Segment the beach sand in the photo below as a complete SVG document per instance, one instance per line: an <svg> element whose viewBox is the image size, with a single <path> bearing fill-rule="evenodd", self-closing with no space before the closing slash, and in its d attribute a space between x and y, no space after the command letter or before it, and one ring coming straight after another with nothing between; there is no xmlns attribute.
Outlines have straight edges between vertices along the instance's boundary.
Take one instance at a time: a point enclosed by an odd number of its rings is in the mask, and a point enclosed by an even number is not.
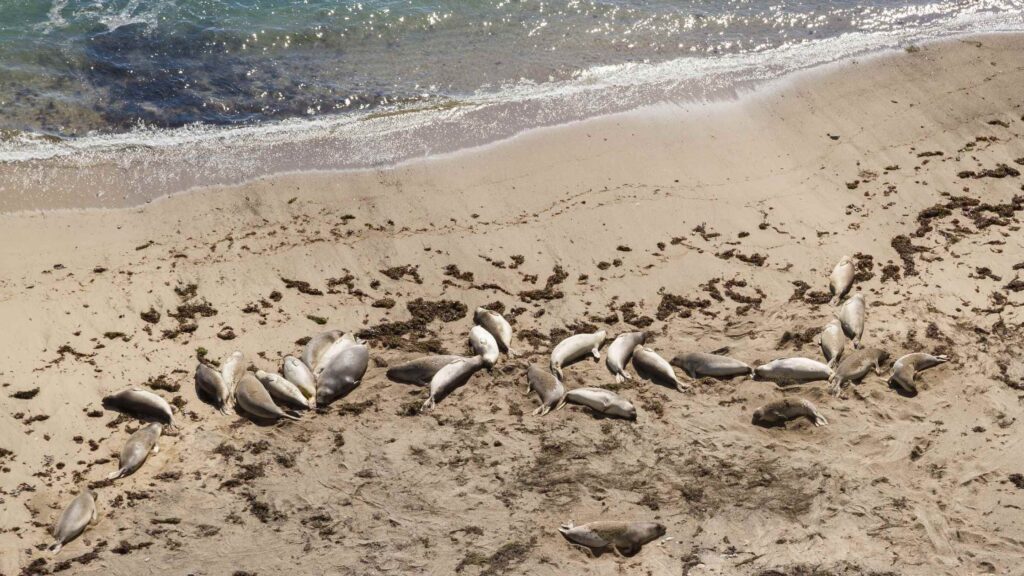
<svg viewBox="0 0 1024 576"><path fill-rule="evenodd" d="M198 574L864 574L1022 574L1024 485L1023 237L1024 171L1024 37L1005 35L950 41L806 72L730 103L673 105L538 130L480 149L369 172L287 174L231 188L200 190L131 209L0 215L0 470L0 574ZM837 400L819 383L781 389L770 382L700 380L686 393L635 380L616 388L638 408L637 422L599 418L576 406L535 418L536 396L524 396L526 363L546 364L551 347L571 331L649 329L651 347L664 355L721 349L752 364L791 354L820 358L815 334L829 321L828 275L842 254L858 255L858 282L869 304L865 346L949 354L952 362L919 375L919 395L906 398L872 375ZM218 361L235 349L247 352L261 369L276 369L302 338L331 327L364 333L374 358L360 388L322 413L268 427L220 414L197 399L192 381L198 353ZM151 387L178 406L178 427L135 475L98 489L99 521L55 557L46 552L50 525L78 490L114 471L121 445L138 423L101 408L102 396L129 386ZM465 353L473 308L496 301L504 307L524 358L502 360L425 414L415 414L426 391L386 380L385 368L426 350ZM588 555L559 536L558 525L599 519L658 520L673 539L649 544L633 558ZM831 425L764 429L750 425L753 409L787 395L814 401ZM602 363L583 362L566 369L566 386L617 387Z"/></svg>

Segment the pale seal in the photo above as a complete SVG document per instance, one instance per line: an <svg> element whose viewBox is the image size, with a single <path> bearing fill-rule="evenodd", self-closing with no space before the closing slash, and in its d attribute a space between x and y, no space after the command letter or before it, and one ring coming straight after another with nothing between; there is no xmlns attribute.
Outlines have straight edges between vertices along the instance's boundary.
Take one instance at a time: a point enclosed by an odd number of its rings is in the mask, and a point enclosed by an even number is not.
<svg viewBox="0 0 1024 576"><path fill-rule="evenodd" d="M842 393L843 385L848 382L859 382L873 368L876 374L880 375L883 371L882 366L889 358L888 352L874 348L862 348L844 356L835 369L829 385L829 391L833 396L838 396Z"/></svg>
<svg viewBox="0 0 1024 576"><path fill-rule="evenodd" d="M298 416L284 412L281 408L274 403L270 394L259 380L251 373L245 373L240 380L236 389L235 398L238 405L247 413L254 417L266 420L276 420L282 418L293 420L299 420Z"/></svg>
<svg viewBox="0 0 1024 576"><path fill-rule="evenodd" d="M119 455L119 469L107 476L109 480L121 478L132 474L140 468L151 453L157 453L159 449L157 442L163 432L163 425L159 423L151 423L139 429L129 437Z"/></svg>
<svg viewBox="0 0 1024 576"><path fill-rule="evenodd" d="M502 351L506 352L510 357L514 357L518 355L511 347L513 332L509 323L502 315L497 312L481 308L477 308L474 314L474 319L475 323L481 326L493 335Z"/></svg>
<svg viewBox="0 0 1024 576"><path fill-rule="evenodd" d="M433 409L437 403L447 397L451 392L467 383L476 372L486 365L481 356L475 356L471 358L461 358L446 365L435 374L429 385L429 395L422 406L420 411L427 411Z"/></svg>
<svg viewBox="0 0 1024 576"><path fill-rule="evenodd" d="M102 402L104 407L129 414L144 420L159 422L170 427L174 427L172 410L167 401L155 393L136 388L122 391L105 397Z"/></svg>
<svg viewBox="0 0 1024 576"><path fill-rule="evenodd" d="M438 371L446 365L463 357L452 355L437 355L418 358L390 368L386 371L386 377L393 381L406 384L412 384L422 386L429 386L431 380Z"/></svg>
<svg viewBox="0 0 1024 576"><path fill-rule="evenodd" d="M948 356L944 355L933 356L927 353L912 353L900 357L893 365L889 381L890 385L894 383L908 393L916 395L917 389L914 380L917 372L930 368L949 361Z"/></svg>
<svg viewBox="0 0 1024 576"><path fill-rule="evenodd" d="M571 403L588 407L596 412L606 415L635 421L637 415L635 407L626 399L606 389L585 387L571 390L566 393L558 407L559 409L565 403Z"/></svg>
<svg viewBox="0 0 1024 576"><path fill-rule="evenodd" d="M829 366L834 367L842 355L847 341L841 322L837 319L833 319L825 326L819 336L819 344L823 354Z"/></svg>
<svg viewBox="0 0 1024 576"><path fill-rule="evenodd" d="M619 334L608 348L606 355L606 366L611 373L615 376L616 383L621 383L632 379L631 375L626 371L626 367L629 363L632 357L633 352L637 345L643 345L646 341L646 333L642 331L638 331Z"/></svg>
<svg viewBox="0 0 1024 576"><path fill-rule="evenodd" d="M846 335L852 339L852 344L854 349L859 348L864 329L865 322L866 308L864 297L862 293L858 292L844 303L837 314Z"/></svg>
<svg viewBox="0 0 1024 576"><path fill-rule="evenodd" d="M95 498L96 494L90 489L84 489L63 511L51 532L56 541L48 549L54 553L59 552L64 545L73 540L83 533L90 523L94 522L97 517L97 512Z"/></svg>
<svg viewBox="0 0 1024 576"><path fill-rule="evenodd" d="M816 406L808 400L800 398L788 398L772 402L756 410L753 414L752 423L759 426L768 427L781 426L791 420L802 417L806 418L816 426L823 426L828 424L827 419L818 412Z"/></svg>
<svg viewBox="0 0 1024 576"><path fill-rule="evenodd" d="M359 346L365 346L365 343L349 333L345 333L322 352L312 371L315 378L319 379L321 375L333 361L344 353L348 348Z"/></svg>
<svg viewBox="0 0 1024 576"><path fill-rule="evenodd" d="M344 334L338 330L330 330L318 334L312 337L305 345L302 356L302 360L312 372L324 351Z"/></svg>
<svg viewBox="0 0 1024 576"><path fill-rule="evenodd" d="M645 380L649 380L657 384L673 388L679 391L686 391L688 387L679 381L670 363L654 351L642 345L637 345L632 354L632 364L639 377Z"/></svg>
<svg viewBox="0 0 1024 576"><path fill-rule="evenodd" d="M221 375L232 394L242 376L249 368L249 361L241 351L235 351L225 358L221 365Z"/></svg>
<svg viewBox="0 0 1024 576"><path fill-rule="evenodd" d="M470 330L469 341L471 346L475 354L481 356L485 362L485 367L489 369L494 366L498 359L500 352L497 341L493 335L482 326L476 325Z"/></svg>
<svg viewBox="0 0 1024 576"><path fill-rule="evenodd" d="M195 377L195 384L198 395L203 399L211 403L223 414L230 414L230 403L231 391L220 372L204 363L200 362L196 368Z"/></svg>
<svg viewBox="0 0 1024 576"><path fill-rule="evenodd" d="M262 370L258 370L255 374L256 378L261 382L275 401L294 409L299 410L303 410L311 408L311 401L305 397L297 386L280 375L266 372Z"/></svg>
<svg viewBox="0 0 1024 576"><path fill-rule="evenodd" d="M781 383L796 382L809 382L829 379L834 371L825 364L808 358L799 357L775 359L774 361L755 367L755 375L760 378Z"/></svg>
<svg viewBox="0 0 1024 576"><path fill-rule="evenodd" d="M536 392L541 401L541 405L532 413L535 415L544 416L559 406L565 393L562 383L553 375L543 368L536 364L531 364L527 371L527 394L532 391Z"/></svg>
<svg viewBox="0 0 1024 576"><path fill-rule="evenodd" d="M300 392L308 399L315 399L316 389L316 383L315 378L308 366L298 358L288 355L283 359L282 368L282 374L284 378L299 388Z"/></svg>
<svg viewBox="0 0 1024 576"><path fill-rule="evenodd" d="M830 305L836 305L849 291L852 286L855 273L855 269L853 261L849 256L843 255L833 270L830 277L830 291L832 295L832 299Z"/></svg>
<svg viewBox="0 0 1024 576"><path fill-rule="evenodd" d="M551 354L550 366L551 372L561 380L565 378L561 369L592 354L595 362L600 360L600 349L606 338L606 331L600 330L592 334L579 334L568 337L560 342L553 350Z"/></svg>
<svg viewBox="0 0 1024 576"><path fill-rule="evenodd" d="M338 399L352 392L361 382L369 364L369 350L367 346L353 339L349 344L345 346L336 354L331 356L328 363L317 378L316 406L325 408Z"/></svg>
<svg viewBox="0 0 1024 576"><path fill-rule="evenodd" d="M575 527L571 522L563 525L559 528L559 532L568 540L573 543L590 549L592 553L598 554L610 548L618 556L632 556L639 552L644 545L665 535L666 529L664 525L654 522L597 521Z"/></svg>
<svg viewBox="0 0 1024 576"><path fill-rule="evenodd" d="M697 353L686 353L675 356L669 363L683 370L687 376L694 379L706 376L718 378L726 378L738 376L753 376L754 368L743 362L726 356L716 354L696 352Z"/></svg>

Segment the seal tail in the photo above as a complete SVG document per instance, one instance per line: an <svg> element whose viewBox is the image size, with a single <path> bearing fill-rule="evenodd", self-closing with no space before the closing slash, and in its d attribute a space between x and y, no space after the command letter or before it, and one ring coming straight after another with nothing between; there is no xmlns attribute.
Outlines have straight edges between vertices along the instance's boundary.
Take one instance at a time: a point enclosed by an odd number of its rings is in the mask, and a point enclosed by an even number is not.
<svg viewBox="0 0 1024 576"><path fill-rule="evenodd" d="M63 547L63 543L58 541L51 545L48 549L50 552L55 554L59 552L62 548Z"/></svg>
<svg viewBox="0 0 1024 576"><path fill-rule="evenodd" d="M435 399L431 396L426 399L426 400L420 408L420 412L424 412L432 410L436 405Z"/></svg>
<svg viewBox="0 0 1024 576"><path fill-rule="evenodd" d="M507 347L506 351L507 355L511 358L517 358L519 355L519 353L513 349Z"/></svg>
<svg viewBox="0 0 1024 576"><path fill-rule="evenodd" d="M828 421L825 417L819 414L815 413L813 416L813 422L816 427L824 426L828 425Z"/></svg>
<svg viewBox="0 0 1024 576"><path fill-rule="evenodd" d="M571 530L575 527L573 521L568 522L564 523L558 529L560 533L564 536Z"/></svg>
<svg viewBox="0 0 1024 576"><path fill-rule="evenodd" d="M281 417L294 421L297 421L301 420L301 417L297 415L290 412L284 412L282 411Z"/></svg>
<svg viewBox="0 0 1024 576"><path fill-rule="evenodd" d="M126 470L125 468L121 468L114 472L113 472L107 476L107 480L113 480L121 478L125 476Z"/></svg>
<svg viewBox="0 0 1024 576"><path fill-rule="evenodd" d="M617 384L621 384L625 382L627 380L626 379L622 373L623 372L619 372L615 374L615 380Z"/></svg>
<svg viewBox="0 0 1024 576"><path fill-rule="evenodd" d="M563 408L567 402L566 400L566 396L564 394L563 396L559 401L555 408L553 410L557 411Z"/></svg>

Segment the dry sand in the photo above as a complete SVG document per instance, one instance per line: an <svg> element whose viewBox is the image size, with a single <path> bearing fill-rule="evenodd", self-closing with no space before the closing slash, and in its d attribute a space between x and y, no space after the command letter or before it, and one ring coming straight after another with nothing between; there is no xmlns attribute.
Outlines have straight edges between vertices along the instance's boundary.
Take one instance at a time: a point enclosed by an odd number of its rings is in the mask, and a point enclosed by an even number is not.
<svg viewBox="0 0 1024 576"><path fill-rule="evenodd" d="M1024 177L958 176L1004 165L1024 171L1024 38L997 36L934 45L805 74L732 103L672 106L542 130L482 149L369 173L285 175L235 188L194 192L132 210L0 215L0 404L0 507L0 574L452 574L1021 574L1024 561L1022 293ZM819 383L783 391L768 382L701 380L688 394L635 381L619 391L638 406L637 422L596 418L577 406L534 418L535 397L524 397L525 362L545 362L553 340L594 325L616 332L646 327L661 354L724 348L750 363L787 355L821 356L813 337L833 313L820 297L833 264L844 254L860 254L858 284L870 306L864 343L900 355L909 351L945 351L954 361L920 376L921 393L908 399L872 376L837 400ZM198 349L217 360L240 348L269 370L321 326L309 318L324 317L329 327L365 331L375 360L360 388L325 412L267 428L220 414L196 399L192 379ZM115 470L116 454L137 423L100 408L101 396L128 386L151 386L178 406L181 429L134 476L97 489L101 520L54 558L44 551L53 519L80 488ZM480 374L427 415L414 415L426 392L384 379L385 366L416 355L415 348L465 352L473 307L501 302L527 357ZM559 523L597 519L659 520L673 540L649 544L633 558L590 557L557 534ZM754 408L788 394L813 399L831 425L763 429L749 425ZM586 362L567 369L567 387L615 385L603 364ZM155 325L141 319L151 309L161 313Z"/></svg>

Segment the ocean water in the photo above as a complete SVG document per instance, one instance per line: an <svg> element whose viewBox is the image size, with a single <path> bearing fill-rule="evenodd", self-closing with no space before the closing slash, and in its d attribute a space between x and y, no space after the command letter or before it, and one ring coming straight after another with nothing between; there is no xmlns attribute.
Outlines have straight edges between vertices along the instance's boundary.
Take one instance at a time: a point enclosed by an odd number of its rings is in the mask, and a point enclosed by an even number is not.
<svg viewBox="0 0 1024 576"><path fill-rule="evenodd" d="M404 0L0 0L0 211L13 195L40 194L89 194L103 202L131 202L197 185L235 182L279 170L378 166L509 136L521 130L660 102L715 99L797 70L859 54L962 33L1024 29L1024 0L840 1L780 0ZM74 183L39 184L42 172L56 167L75 170Z"/></svg>

